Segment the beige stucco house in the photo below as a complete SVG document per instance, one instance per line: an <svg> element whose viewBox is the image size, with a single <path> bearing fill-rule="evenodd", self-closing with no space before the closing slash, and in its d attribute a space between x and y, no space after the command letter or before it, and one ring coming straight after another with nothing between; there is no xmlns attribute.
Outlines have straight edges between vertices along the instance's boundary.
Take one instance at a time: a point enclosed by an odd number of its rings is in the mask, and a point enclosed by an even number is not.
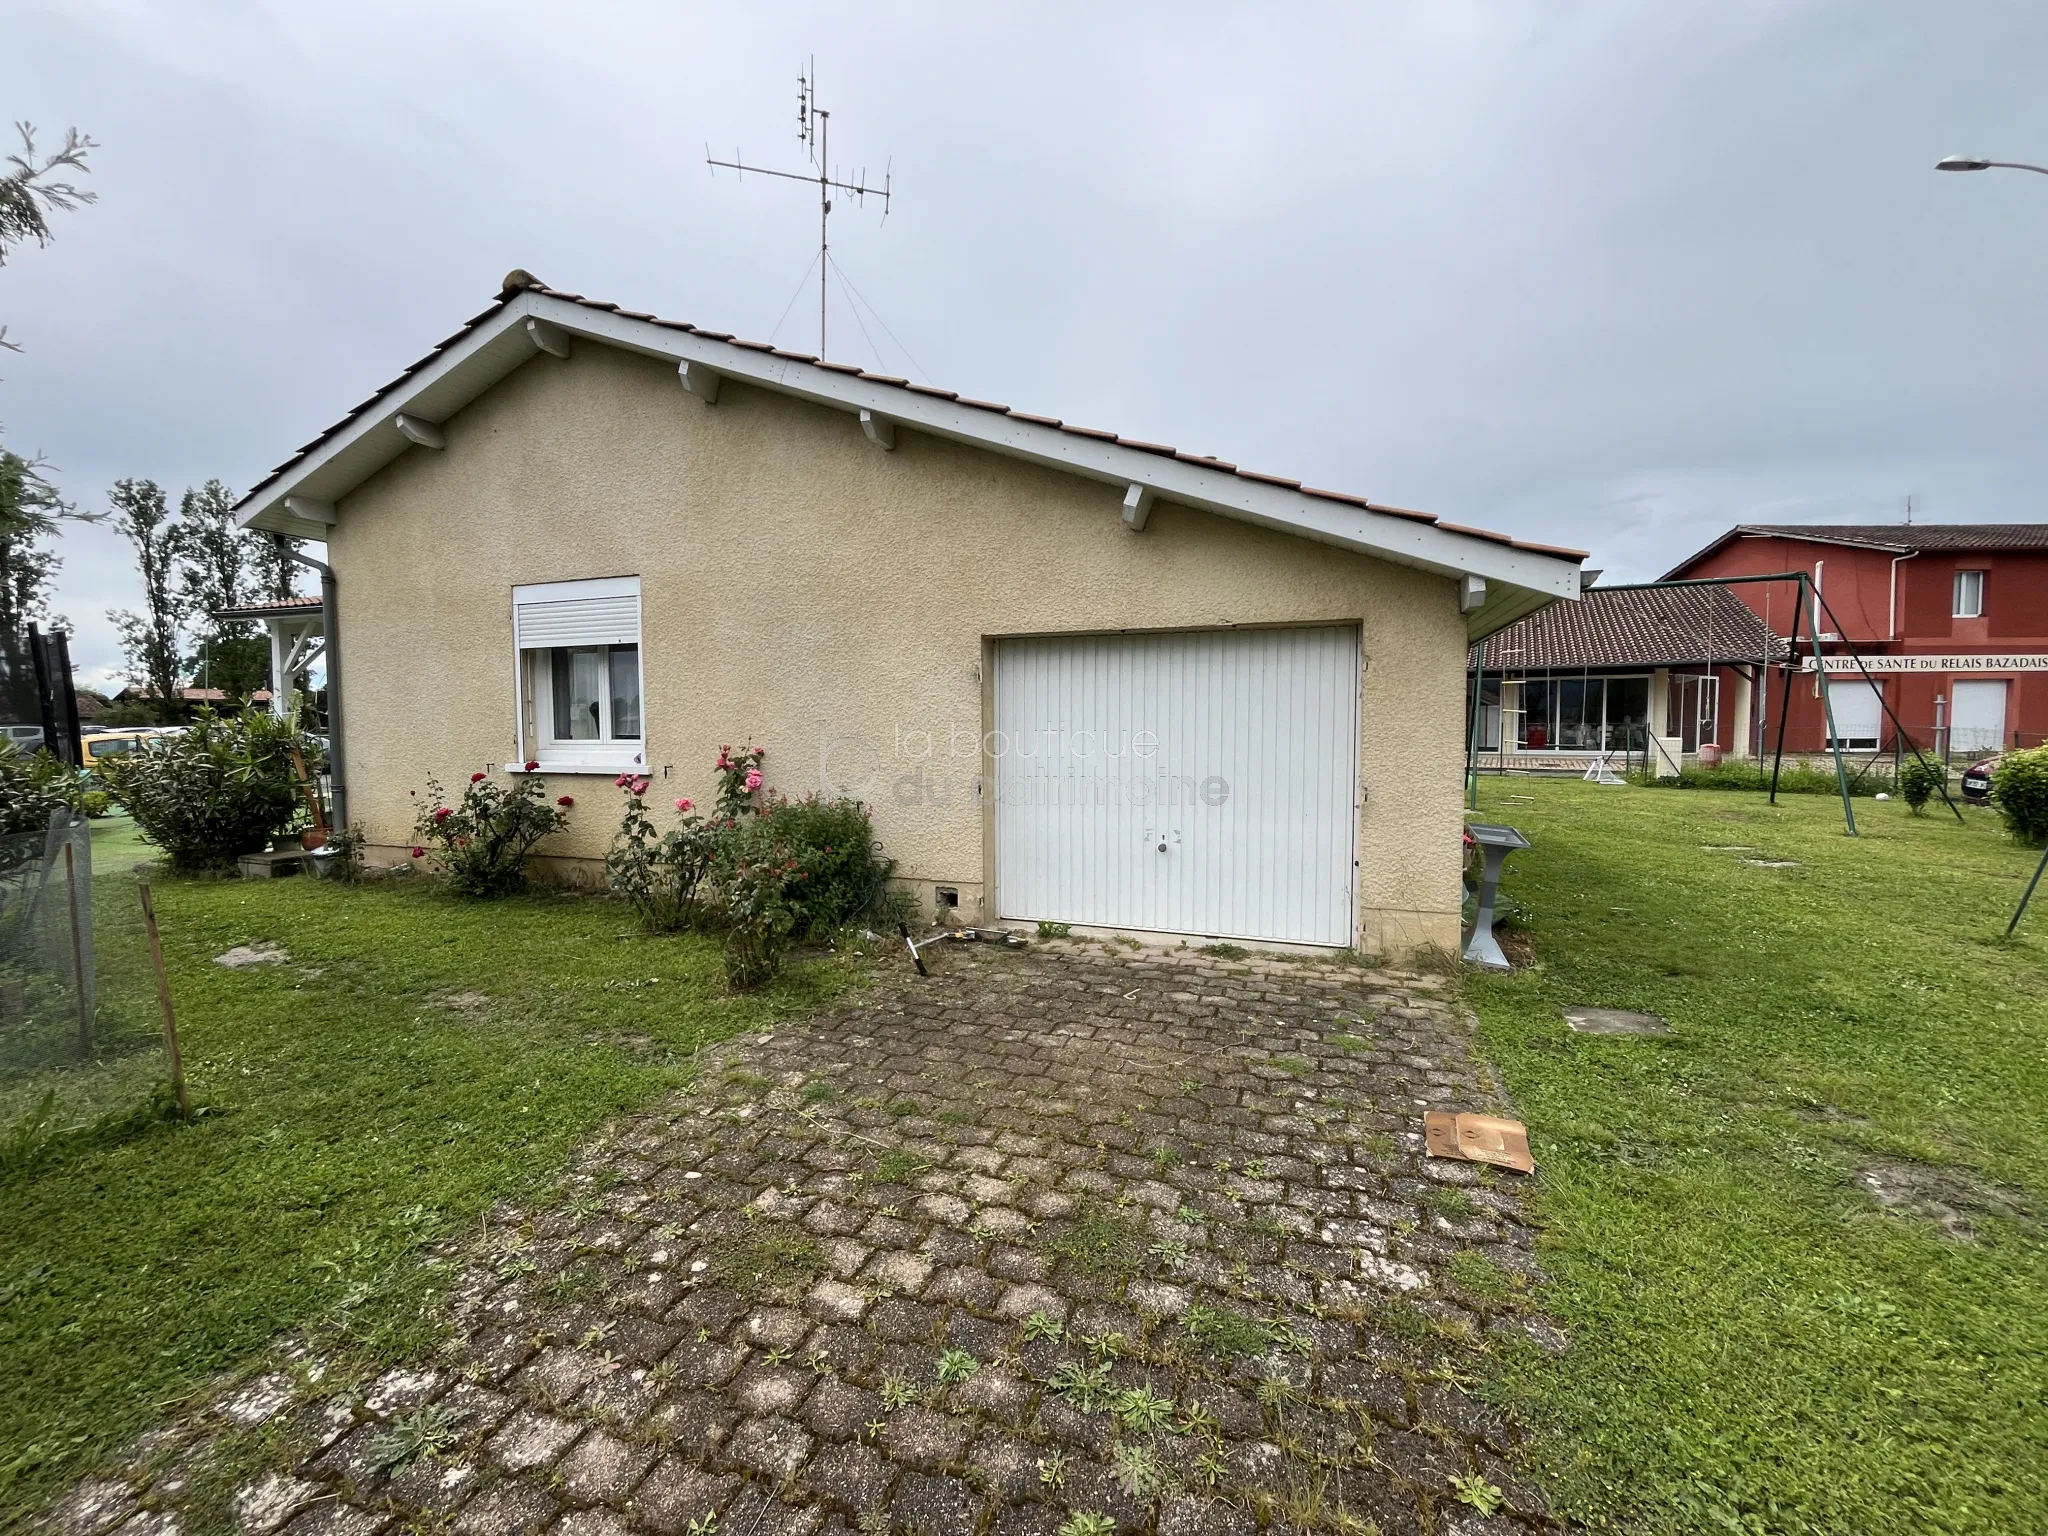
<svg viewBox="0 0 2048 1536"><path fill-rule="evenodd" d="M662 797L705 797L721 745L762 745L770 783L788 793L853 794L866 802L902 881L968 920L1036 921L1396 952L1457 941L1465 659L1469 642L1578 589L1578 556L1143 443L563 294L515 272L493 306L256 486L240 508L247 526L326 542L331 569L328 654L340 718L337 787L373 842L399 855L410 839L411 789L533 762L577 804L553 851L557 871L593 875L617 821L616 773L645 771Z"/></svg>

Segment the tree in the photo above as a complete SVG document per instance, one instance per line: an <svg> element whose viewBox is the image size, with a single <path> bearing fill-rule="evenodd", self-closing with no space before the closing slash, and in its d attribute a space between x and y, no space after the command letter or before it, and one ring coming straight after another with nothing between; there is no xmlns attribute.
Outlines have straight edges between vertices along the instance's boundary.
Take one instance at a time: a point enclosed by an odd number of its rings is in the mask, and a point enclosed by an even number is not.
<svg viewBox="0 0 2048 1536"><path fill-rule="evenodd" d="M72 209L96 201L96 195L69 181L51 179L54 172L69 170L90 173L85 158L96 142L72 128L67 131L62 149L38 159L33 124L16 122L23 148L4 162L10 169L0 176L0 265L4 265L10 249L32 240L39 247L47 245L52 237L47 218L48 213ZM4 327L0 327L0 346L9 346Z"/></svg>
<svg viewBox="0 0 2048 1536"><path fill-rule="evenodd" d="M0 449L0 637L16 636L28 621L48 621L50 588L61 560L44 543L57 532L58 520L75 516L44 475L44 462ZM63 147L54 154L38 159L33 125L17 122L23 148L4 162L8 168L0 177L0 267L11 249L27 241L46 246L51 237L47 214L94 202L97 196L68 181L52 179L52 173L64 170L87 171L86 157L94 142L74 129L67 130ZM14 348L0 324L0 347Z"/></svg>
<svg viewBox="0 0 2048 1536"><path fill-rule="evenodd" d="M286 556L286 550L296 552L303 546L302 540L252 532L244 534L250 545L250 567L252 578L252 601L277 601L296 596L296 578L300 568Z"/></svg>
<svg viewBox="0 0 2048 1536"><path fill-rule="evenodd" d="M51 582L61 561L42 543L55 530L59 518L71 512L42 473L43 464L0 448L0 635L19 635L27 623L48 621Z"/></svg>
<svg viewBox="0 0 2048 1536"><path fill-rule="evenodd" d="M110 610L108 615L120 635L129 677L167 714L179 711L179 622L183 608L173 585L175 563L181 541L162 489L148 479L124 478L116 482L111 495L113 524L135 548L143 585L144 611Z"/></svg>
<svg viewBox="0 0 2048 1536"><path fill-rule="evenodd" d="M219 611L246 603L252 598L254 541L237 527L232 510L235 497L218 479L211 479L199 490L185 490L174 537L179 603L196 628L197 651L188 660L189 673L202 687L217 688L233 698L245 697L268 683L269 647L250 621L218 619Z"/></svg>

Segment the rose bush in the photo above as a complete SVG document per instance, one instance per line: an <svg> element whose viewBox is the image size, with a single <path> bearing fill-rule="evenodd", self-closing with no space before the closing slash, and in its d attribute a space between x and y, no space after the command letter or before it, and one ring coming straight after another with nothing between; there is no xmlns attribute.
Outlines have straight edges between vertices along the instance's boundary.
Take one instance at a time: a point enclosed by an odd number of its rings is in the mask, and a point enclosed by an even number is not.
<svg viewBox="0 0 2048 1536"><path fill-rule="evenodd" d="M413 858L431 860L458 895L487 899L524 889L527 859L537 844L566 824L568 796L549 804L544 780L530 772L506 787L479 773L473 774L459 799L452 805L445 803L445 790L431 777L415 819Z"/></svg>
<svg viewBox="0 0 2048 1536"><path fill-rule="evenodd" d="M627 795L621 823L605 862L611 888L629 902L650 932L673 933L699 921L699 893L711 862L716 833L709 823L695 812L694 803L686 797L674 802L680 819L665 833L657 830L644 799L651 782L645 777L622 773L614 783Z"/></svg>

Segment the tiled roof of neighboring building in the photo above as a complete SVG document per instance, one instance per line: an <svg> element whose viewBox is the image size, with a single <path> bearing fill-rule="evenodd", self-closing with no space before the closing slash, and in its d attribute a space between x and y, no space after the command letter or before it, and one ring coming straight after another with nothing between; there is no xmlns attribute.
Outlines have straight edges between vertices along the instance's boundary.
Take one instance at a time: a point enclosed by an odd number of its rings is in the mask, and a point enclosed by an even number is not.
<svg viewBox="0 0 2048 1536"><path fill-rule="evenodd" d="M1872 548L1903 554L1924 551L1990 551L2048 549L2048 523L1953 524L1920 524L1852 525L1846 524L1791 525L1739 524L1666 574L1668 580L1688 573L1703 559L1738 538L1772 537Z"/></svg>
<svg viewBox="0 0 2048 1536"><path fill-rule="evenodd" d="M1587 588L1579 602L1555 604L1502 629L1485 642L1485 663L1489 671L1689 665L1717 662L1776 662L1786 658L1786 643L1771 635L1759 617L1723 585L1607 589ZM1467 665L1478 666L1481 653L1474 646Z"/></svg>
<svg viewBox="0 0 2048 1536"><path fill-rule="evenodd" d="M264 488L397 387L490 319L521 294L529 292L768 355L814 365L835 372L1078 436L1095 439L1325 500L1438 527L1444 531L1566 560L1583 560L1586 552L1522 539L1498 532L1444 521L1433 514L1384 505L1358 495L1306 486L1297 480L1256 472L1208 455L1190 453L1165 444L1127 438L1108 430L1082 426L891 376L752 341L549 287L522 270L509 274L496 301L313 439L259 481L237 504L244 508L256 502Z"/></svg>
<svg viewBox="0 0 2048 1536"><path fill-rule="evenodd" d="M317 595L302 595L278 599L265 600L214 611L213 616L218 619L251 619L306 610L320 610L323 606L323 598Z"/></svg>

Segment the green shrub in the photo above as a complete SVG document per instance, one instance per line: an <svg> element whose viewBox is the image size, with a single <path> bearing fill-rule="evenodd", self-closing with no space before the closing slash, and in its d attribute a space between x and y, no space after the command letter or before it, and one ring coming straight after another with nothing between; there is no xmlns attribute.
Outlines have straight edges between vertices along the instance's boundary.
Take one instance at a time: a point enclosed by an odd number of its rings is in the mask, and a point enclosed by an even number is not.
<svg viewBox="0 0 2048 1536"><path fill-rule="evenodd" d="M550 803L545 782L536 772L537 764L527 764L527 771L506 788L481 772L473 773L459 800L452 806L445 803L445 791L431 778L415 821L412 854L415 859L430 857L456 894L478 898L498 897L525 888L526 862L536 844L565 825L572 798L564 795Z"/></svg>
<svg viewBox="0 0 2048 1536"><path fill-rule="evenodd" d="M104 791L94 790L86 790L79 794L75 808L82 814L92 819L104 818L112 812L112 797Z"/></svg>
<svg viewBox="0 0 2048 1536"><path fill-rule="evenodd" d="M867 806L850 799L826 800L813 795L797 801L773 800L761 816L796 863L801 879L792 880L788 895L795 912L794 936L831 930L869 909L894 865L876 858L872 825Z"/></svg>
<svg viewBox="0 0 2048 1536"><path fill-rule="evenodd" d="M1914 815L1922 814L1929 800L1943 789L1946 783L1946 770L1934 762L1917 757L1902 764L1898 780L1900 793Z"/></svg>
<svg viewBox="0 0 2048 1536"><path fill-rule="evenodd" d="M289 750L299 738L294 727L263 710L249 710L230 718L202 708L184 733L152 739L143 751L100 761L96 770L115 800L130 812L146 839L164 851L172 868L190 871L228 867L241 855L265 850L272 838L289 829L300 811L300 796Z"/></svg>
<svg viewBox="0 0 2048 1536"><path fill-rule="evenodd" d="M2030 846L2039 846L2048 841L2048 744L2041 747L2004 754L1993 772L1991 798L2001 813L2008 829L2016 839Z"/></svg>
<svg viewBox="0 0 2048 1536"><path fill-rule="evenodd" d="M42 854L43 838L53 813L69 804L61 787L49 781L36 759L48 757L47 752L39 752L35 759L20 751L12 742L0 739L0 876Z"/></svg>

